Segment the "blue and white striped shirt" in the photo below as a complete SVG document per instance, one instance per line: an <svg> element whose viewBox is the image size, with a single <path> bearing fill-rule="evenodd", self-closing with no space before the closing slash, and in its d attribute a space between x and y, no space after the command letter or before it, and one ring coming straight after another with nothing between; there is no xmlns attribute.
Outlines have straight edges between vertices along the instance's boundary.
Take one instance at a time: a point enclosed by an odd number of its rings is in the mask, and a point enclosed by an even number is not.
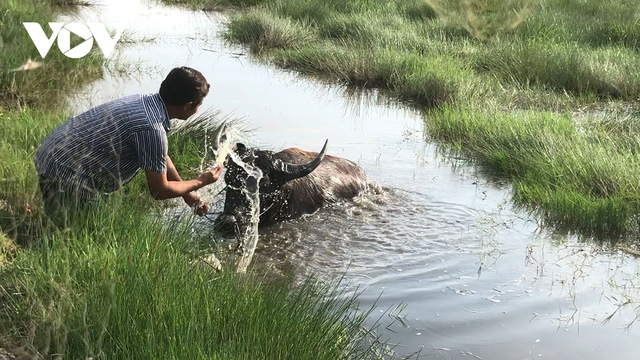
<svg viewBox="0 0 640 360"><path fill-rule="evenodd" d="M149 95L132 95L105 103L78 115L57 127L45 140L36 153L35 163L39 176L65 182L83 189L90 189L101 192L112 192L131 180L140 168L159 173L165 173L168 148L167 133L170 129L170 121L167 110L159 94Z"/></svg>

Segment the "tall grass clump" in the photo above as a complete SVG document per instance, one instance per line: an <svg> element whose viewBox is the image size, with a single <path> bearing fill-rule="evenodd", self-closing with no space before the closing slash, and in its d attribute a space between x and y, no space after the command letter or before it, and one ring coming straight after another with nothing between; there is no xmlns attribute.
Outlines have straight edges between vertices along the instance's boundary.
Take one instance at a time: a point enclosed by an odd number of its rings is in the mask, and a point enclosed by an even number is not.
<svg viewBox="0 0 640 360"><path fill-rule="evenodd" d="M217 10L231 8L245 8L258 5L263 3L268 0L162 0L162 2L169 4L174 4L185 5L195 9L212 10Z"/></svg>
<svg viewBox="0 0 640 360"><path fill-rule="evenodd" d="M517 31L521 37L538 39L546 43L578 43L589 46L596 47L619 46L637 50L640 43L640 29L638 25L638 15L640 11L635 0L622 0L614 2L571 0L554 1L547 0L537 2L533 8L531 14Z"/></svg>
<svg viewBox="0 0 640 360"><path fill-rule="evenodd" d="M474 67L481 72L485 71L498 78L506 85L515 82L520 85L537 85L560 92L570 92L579 96L595 95L600 97L633 100L640 94L640 56L626 49L612 48L590 51L574 45L546 45L528 42L506 43L497 46L485 47L474 56Z"/></svg>
<svg viewBox="0 0 640 360"><path fill-rule="evenodd" d="M38 223L33 221L33 217L38 214L42 206L38 186L38 181L33 160L36 151L47 134L58 124L67 118L63 115L44 110L9 111L0 109L0 126L3 130L0 134L0 150L3 160L0 164L0 230L6 232L13 238L20 238L20 240L28 240L38 236Z"/></svg>
<svg viewBox="0 0 640 360"><path fill-rule="evenodd" d="M14 242L10 239L2 232L0 232L0 267L10 262L15 254L16 246Z"/></svg>
<svg viewBox="0 0 640 360"><path fill-rule="evenodd" d="M237 21L230 24L228 31L228 37L241 41L250 45L253 51L259 53L269 49L296 49L307 43L313 41L315 34L307 26L295 22L288 18L280 17L271 15L260 10L255 10L249 12Z"/></svg>
<svg viewBox="0 0 640 360"><path fill-rule="evenodd" d="M38 357L61 356L68 358L104 357L108 358L221 359L309 359L367 358L368 350L356 344L365 337L360 327L367 312L357 312L353 297L341 297L334 286L322 285L309 278L300 288L279 280L266 283L253 276L240 277L226 271L217 272L201 259L201 253L196 249L189 221L167 224L152 216L140 216L147 208L122 196L117 196L79 217L64 232L52 229L45 232L39 244L23 250L11 263L0 268L0 333L13 339L13 345L23 347L29 355Z"/></svg>
<svg viewBox="0 0 640 360"><path fill-rule="evenodd" d="M398 4L399 9L402 14L409 19L415 21L428 21L436 19L438 16L436 11L432 5L423 0L408 0Z"/></svg>
<svg viewBox="0 0 640 360"><path fill-rule="evenodd" d="M63 7L68 7L81 6L88 5L92 4L88 1L82 0L50 0L51 3L56 6Z"/></svg>
<svg viewBox="0 0 640 360"><path fill-rule="evenodd" d="M411 56L393 51L381 51L377 53L371 53L365 50L355 52L346 50L341 47L310 47L295 51L282 51L274 54L274 62L280 66L294 69L303 73L317 76L322 78L336 80L349 85L357 85L367 88L380 88L403 99L422 106L431 107L438 106L457 97L461 87L461 74L468 70L461 67L457 62L443 57L425 57L416 53Z"/></svg>
<svg viewBox="0 0 640 360"><path fill-rule="evenodd" d="M210 165L215 159L212 147L214 139L213 138L214 133L224 122L229 126L238 122L226 116L223 116L220 111L210 109L202 112L186 121L182 121L176 124L169 134L169 155L174 163L178 171L183 177L188 178L195 177L201 173L202 169L198 169L194 164Z"/></svg>

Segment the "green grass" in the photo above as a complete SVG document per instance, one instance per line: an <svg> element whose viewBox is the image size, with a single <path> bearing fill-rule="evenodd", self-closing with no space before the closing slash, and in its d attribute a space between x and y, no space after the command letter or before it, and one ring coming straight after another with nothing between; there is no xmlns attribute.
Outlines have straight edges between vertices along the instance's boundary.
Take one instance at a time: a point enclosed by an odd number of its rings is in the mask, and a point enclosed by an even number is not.
<svg viewBox="0 0 640 360"><path fill-rule="evenodd" d="M21 111L13 110L0 110L0 127L4 130L0 134L0 150L3 160L0 166L0 229L9 234L13 239L18 238L22 241L29 241L39 238L38 226L31 223L32 216L39 216L42 208L42 202L38 186L38 180L33 160L36 151L46 136L58 124L66 120L66 116L55 111L46 110L25 109ZM31 208L32 214L27 213Z"/></svg>
<svg viewBox="0 0 640 360"><path fill-rule="evenodd" d="M640 93L640 57L636 51L628 48L615 47L592 49L572 44L564 44L552 45L521 41L494 45L481 49L473 59L475 69L481 73L485 72L499 79L506 87L513 84L517 86L536 85L558 92L568 92L578 96L595 96L599 98L613 98L634 101Z"/></svg>
<svg viewBox="0 0 640 360"><path fill-rule="evenodd" d="M226 2L228 6L246 8L241 12L232 14L226 35L230 41L246 44L255 54L276 65L344 85L380 89L384 93L424 110L430 139L436 139L453 151L462 151L502 176L512 179L514 201L539 214L550 223L586 234L615 238L637 229L638 200L634 193L638 176L634 138L605 132L595 123L616 121L619 128L635 128L640 114L633 105L640 97L640 8L635 0L624 0L613 3L596 0L457 0L361 0L339 1L291 0L265 0L258 3ZM540 123L546 124L553 119L557 125L540 127Z"/></svg>
<svg viewBox="0 0 640 360"><path fill-rule="evenodd" d="M11 240L2 232L0 232L0 267L10 262L15 254L15 243Z"/></svg>
<svg viewBox="0 0 640 360"><path fill-rule="evenodd" d="M33 355L63 354L67 358L101 357L105 358L224 359L309 359L365 358L371 354L362 341L366 341L361 325L367 311L356 314L354 298L341 296L334 286L321 285L309 279L297 288L282 280L265 281L250 275L240 277L228 271L218 272L200 260L202 254L199 243L208 240L193 238L190 221L168 224L152 216L139 216L148 209L125 196L117 196L100 207L89 211L65 231L46 230L39 245L24 250L7 266L0 268L0 335L18 340Z"/></svg>
<svg viewBox="0 0 640 360"><path fill-rule="evenodd" d="M572 1L541 1L528 6L516 1L506 2L512 7L487 0L476 3L491 3L494 8L510 10L509 14L524 6L517 21L494 16L498 12L480 8L474 15L477 19L491 18L491 23L503 24L489 38L478 36L458 18L470 11L463 6L436 6L437 1L314 1L270 0L231 18L227 35L230 40L247 44L256 53L270 52L278 63L310 73L318 68L329 69L333 72L348 72L352 66L349 61L335 62L335 55L310 61L305 56L311 49L320 54L346 53L364 62L393 52L400 58L424 57L425 64L410 69L405 81L428 73L439 72L459 81L500 79L503 86L541 85L561 94L567 91L579 97L597 96L603 98L635 100L640 92L640 71L638 49L640 38L640 16L634 1L624 1L615 5L600 4L590 11L583 9L574 14ZM388 77L387 67L372 67L365 70L370 78L387 79L373 86L393 89L398 87L398 80ZM430 97L446 98L448 89L441 89L442 94L424 93L416 87L412 96L403 96L410 99ZM430 67L425 63L443 57L457 64L440 70L437 63ZM424 104L437 105L442 102L426 99ZM475 72L467 71L471 64ZM588 19L598 13L597 19Z"/></svg>
<svg viewBox="0 0 640 360"><path fill-rule="evenodd" d="M638 228L636 216L640 211L640 160L637 156L640 152L640 135L637 120L630 129L628 120L619 116L617 123L609 119L587 118L579 128L570 115L534 112L521 112L516 115L506 112L495 112L451 106L430 113L428 125L431 136L450 144L454 151L473 155L475 159L494 173L513 180L515 201L523 205L534 204L540 205L533 211L540 213L549 223L564 227L581 229L584 233L597 234L621 234L626 230Z"/></svg>
<svg viewBox="0 0 640 360"><path fill-rule="evenodd" d="M287 18L271 16L259 11L254 12L250 12L245 16L233 23L230 29L236 39L245 43L249 44L258 51L262 49L287 49L298 48L303 44L311 40L314 35L309 29Z"/></svg>
<svg viewBox="0 0 640 360"><path fill-rule="evenodd" d="M170 4L176 4L188 6L194 9L214 10L230 8L243 8L260 4L266 1L264 0L161 0L165 3Z"/></svg>
<svg viewBox="0 0 640 360"><path fill-rule="evenodd" d="M460 81L467 69L459 69L460 64L445 57L424 57L417 53L409 54L403 54L396 51L385 51L374 54L363 49L355 52L347 50L341 47L308 47L296 51L288 50L279 51L274 54L274 62L280 66L297 70L304 73L339 81L349 85L357 85L367 88L381 88L398 97L416 104L431 107L439 105L456 98L466 85ZM449 76L452 72L455 76Z"/></svg>

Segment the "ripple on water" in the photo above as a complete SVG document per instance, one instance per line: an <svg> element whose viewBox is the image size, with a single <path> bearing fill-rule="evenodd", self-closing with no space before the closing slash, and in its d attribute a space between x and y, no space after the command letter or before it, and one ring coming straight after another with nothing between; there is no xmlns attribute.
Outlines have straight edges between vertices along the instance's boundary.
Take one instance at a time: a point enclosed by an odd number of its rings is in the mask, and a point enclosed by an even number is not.
<svg viewBox="0 0 640 360"><path fill-rule="evenodd" d="M433 201L426 195L412 193L395 189L385 189L380 193L368 193L351 202L345 202L326 208L304 218L270 227L262 231L260 253L267 258L282 260L294 265L298 274L321 269L332 276L344 272L348 267L350 276L373 279L386 276L390 273L397 277L397 269L412 263L421 264L441 262L440 255L478 246L466 236L470 227L476 224L475 217L470 209L463 205ZM422 267L410 272L414 276L418 276L420 271L432 271Z"/></svg>

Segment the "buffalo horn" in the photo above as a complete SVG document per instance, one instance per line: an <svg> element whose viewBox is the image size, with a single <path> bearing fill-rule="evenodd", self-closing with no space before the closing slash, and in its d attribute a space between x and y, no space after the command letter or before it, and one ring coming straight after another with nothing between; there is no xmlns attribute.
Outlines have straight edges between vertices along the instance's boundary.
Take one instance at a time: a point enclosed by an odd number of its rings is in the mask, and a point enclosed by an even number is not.
<svg viewBox="0 0 640 360"><path fill-rule="evenodd" d="M281 161L277 161L275 165L276 169L280 178L281 178L285 181L288 181L303 177L309 174L313 171L319 166L323 159L325 155L328 141L327 139L320 153L316 157L315 159L308 163L304 164L296 164L286 163Z"/></svg>

